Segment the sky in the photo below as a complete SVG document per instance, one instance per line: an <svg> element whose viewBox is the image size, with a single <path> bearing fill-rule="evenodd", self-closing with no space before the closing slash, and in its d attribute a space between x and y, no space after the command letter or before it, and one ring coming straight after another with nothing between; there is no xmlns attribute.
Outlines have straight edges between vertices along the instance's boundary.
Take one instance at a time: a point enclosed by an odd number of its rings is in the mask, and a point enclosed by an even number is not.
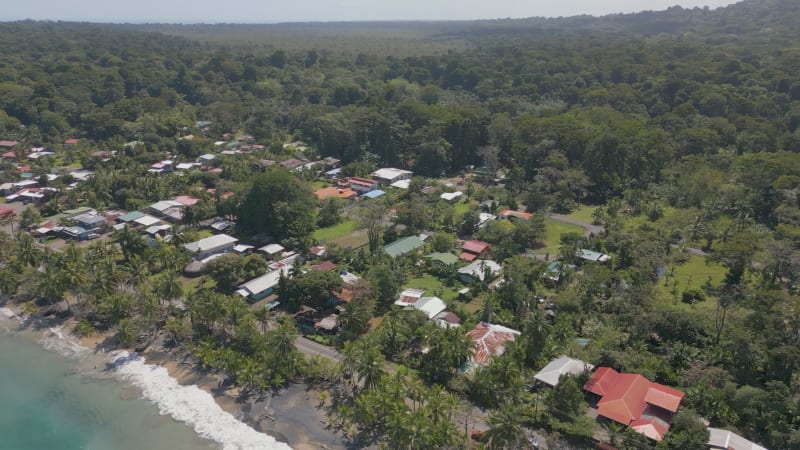
<svg viewBox="0 0 800 450"><path fill-rule="evenodd" d="M484 0L268 0L18 0L8 0L0 9L0 21L25 19L103 22L236 23L264 23L310 21L422 20L463 20L530 17L535 16L556 17L584 14L599 15L665 9L676 4L685 7L707 6L713 8L736 3L729 0Z"/></svg>

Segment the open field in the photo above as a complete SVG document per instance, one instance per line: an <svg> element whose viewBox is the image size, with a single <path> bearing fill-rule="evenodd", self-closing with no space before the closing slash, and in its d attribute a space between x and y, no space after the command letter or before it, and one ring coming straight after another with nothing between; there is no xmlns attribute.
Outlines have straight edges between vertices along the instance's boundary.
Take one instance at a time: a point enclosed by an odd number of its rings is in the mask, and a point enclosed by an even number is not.
<svg viewBox="0 0 800 450"><path fill-rule="evenodd" d="M446 302L452 302L458 297L458 290L462 287L459 283L451 287L446 286L442 281L431 275L427 274L420 277L409 279L404 285L404 287L411 288L426 289L425 296L437 296Z"/></svg>
<svg viewBox="0 0 800 450"><path fill-rule="evenodd" d="M691 305L683 303L680 299L681 293L690 288L702 288L709 280L712 286L717 286L723 281L726 270L721 264L715 263L707 264L705 256L691 255L685 264L668 266L664 275L657 281L656 290L660 297L677 306L692 309L713 309L716 305L716 298L710 297L705 301ZM677 302L672 292L674 286L678 297Z"/></svg>
<svg viewBox="0 0 800 450"><path fill-rule="evenodd" d="M348 219L329 227L317 229L313 234L313 238L321 242L331 242L341 238L346 235L356 230L357 225L355 221Z"/></svg>
<svg viewBox="0 0 800 450"><path fill-rule="evenodd" d="M584 229L576 225L562 223L551 219L545 218L545 235L543 240L546 246L535 250L534 253L539 254L550 254L551 256L557 254L559 249L561 235L574 232L580 235L584 234Z"/></svg>
<svg viewBox="0 0 800 450"><path fill-rule="evenodd" d="M591 224L594 220L592 215L597 208L597 206L584 205L580 205L576 210L569 214L566 214L565 216L575 220Z"/></svg>

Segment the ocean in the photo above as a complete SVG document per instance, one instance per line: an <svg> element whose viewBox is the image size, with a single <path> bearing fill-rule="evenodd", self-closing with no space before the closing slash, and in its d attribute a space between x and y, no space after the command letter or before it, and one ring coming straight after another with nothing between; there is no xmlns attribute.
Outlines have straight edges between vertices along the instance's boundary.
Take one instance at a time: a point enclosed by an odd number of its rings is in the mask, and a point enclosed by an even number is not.
<svg viewBox="0 0 800 450"><path fill-rule="evenodd" d="M0 316L0 450L206 450L213 449L236 450L282 450L291 448L265 434L257 432L218 407L209 394L193 386L181 386L161 367L147 365L141 357L123 352L97 354L76 344L57 329L16 332L17 323L9 319L10 311L2 310Z"/></svg>

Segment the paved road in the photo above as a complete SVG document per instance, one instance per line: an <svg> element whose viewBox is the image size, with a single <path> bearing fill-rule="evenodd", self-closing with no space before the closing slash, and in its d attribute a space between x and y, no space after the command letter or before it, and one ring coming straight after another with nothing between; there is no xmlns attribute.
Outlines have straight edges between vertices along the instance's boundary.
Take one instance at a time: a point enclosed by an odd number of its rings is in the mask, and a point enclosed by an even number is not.
<svg viewBox="0 0 800 450"><path fill-rule="evenodd" d="M309 356L321 356L336 362L340 362L342 358L341 354L335 350L327 346L318 343L301 336L299 336L295 342L296 348L302 353Z"/></svg>
<svg viewBox="0 0 800 450"><path fill-rule="evenodd" d="M551 213L547 215L551 219L560 222L575 225L585 229L584 236L588 237L591 235L598 235L604 233L604 229L601 225L596 225L584 222L565 216Z"/></svg>

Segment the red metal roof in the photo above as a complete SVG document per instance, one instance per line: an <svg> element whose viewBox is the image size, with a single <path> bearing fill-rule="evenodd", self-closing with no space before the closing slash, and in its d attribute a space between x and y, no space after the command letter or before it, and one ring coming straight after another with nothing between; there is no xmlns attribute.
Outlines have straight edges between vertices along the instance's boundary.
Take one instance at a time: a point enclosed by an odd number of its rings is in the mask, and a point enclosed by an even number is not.
<svg viewBox="0 0 800 450"><path fill-rule="evenodd" d="M473 253L480 254L490 247L490 244L482 241L474 240L465 241L462 245L462 250Z"/></svg>
<svg viewBox="0 0 800 450"><path fill-rule="evenodd" d="M622 424L627 425L655 440L661 440L664 434L669 428L669 414L676 412L685 393L651 381L638 374L620 373L609 367L601 367L593 375L589 381L584 385L584 389L603 397L598 403L598 414Z"/></svg>
<svg viewBox="0 0 800 450"><path fill-rule="evenodd" d="M473 361L479 365L487 365L493 356L501 355L505 350L505 342L514 341L516 336L519 332L502 326L481 322L476 325L474 329L468 332L467 335L474 343L470 350L473 356Z"/></svg>
<svg viewBox="0 0 800 450"><path fill-rule="evenodd" d="M656 406L674 413L678 410L681 401L685 394L682 392L657 383L652 383L644 399L646 403Z"/></svg>
<svg viewBox="0 0 800 450"><path fill-rule="evenodd" d="M616 380L616 378L619 374L617 371L609 367L599 367L594 373L590 379L584 384L584 389L601 396L605 395L611 388Z"/></svg>
<svg viewBox="0 0 800 450"><path fill-rule="evenodd" d="M462 252L459 256L460 259L470 262L476 260L479 255L472 253L466 252Z"/></svg>
<svg viewBox="0 0 800 450"><path fill-rule="evenodd" d="M0 147L10 148L15 146L20 143L18 141L4 140L0 140Z"/></svg>
<svg viewBox="0 0 800 450"><path fill-rule="evenodd" d="M70 138L65 141L65 144L77 144L79 141L79 139L75 138Z"/></svg>

